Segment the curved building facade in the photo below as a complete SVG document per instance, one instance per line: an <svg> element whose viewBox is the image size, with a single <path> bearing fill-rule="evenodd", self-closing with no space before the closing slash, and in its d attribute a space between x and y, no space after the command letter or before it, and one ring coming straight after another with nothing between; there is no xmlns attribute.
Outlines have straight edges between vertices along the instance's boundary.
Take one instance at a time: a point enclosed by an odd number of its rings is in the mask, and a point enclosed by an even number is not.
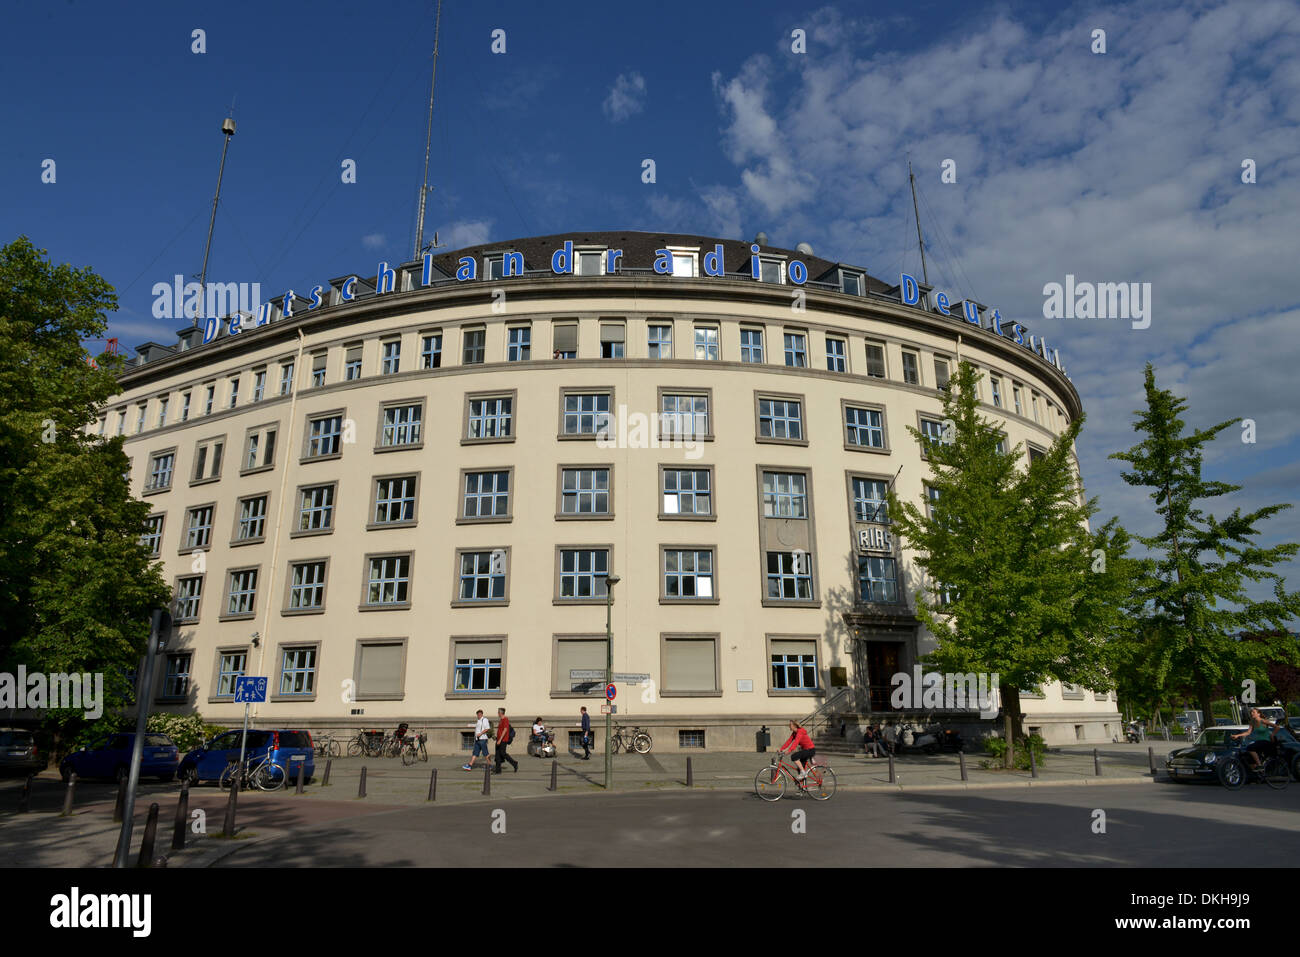
<svg viewBox="0 0 1300 957"><path fill-rule="evenodd" d="M747 242L623 231L515 240L378 268L373 277L347 276L181 333L176 345L143 344L97 427L105 436L124 435L133 491L153 507L147 536L184 606L152 696L157 709L199 709L208 720L236 722L235 677L266 675L271 693L254 711L259 725L319 728L427 726L434 750L456 752L476 709L573 726L581 704L599 719L609 612L619 721L651 728L659 749L752 747L756 728L807 715L830 701L837 711L888 713L889 680L934 646L913 614L919 572L891 532L882 501L890 481L902 498L925 501L927 466L906 427L940 429L941 389L962 359L980 368L983 412L1005 421L1008 444L1043 450L1080 410L1080 398L1049 348L976 303L953 304L923 283L883 283L861 268ZM1029 723L1052 741L1110 740L1120 727L1113 696L1051 685L1023 702Z"/></svg>

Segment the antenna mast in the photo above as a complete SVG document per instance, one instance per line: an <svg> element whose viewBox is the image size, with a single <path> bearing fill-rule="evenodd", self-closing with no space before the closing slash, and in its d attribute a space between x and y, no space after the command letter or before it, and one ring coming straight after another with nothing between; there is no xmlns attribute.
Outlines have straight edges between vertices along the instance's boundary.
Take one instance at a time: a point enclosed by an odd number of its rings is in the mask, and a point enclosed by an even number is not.
<svg viewBox="0 0 1300 957"><path fill-rule="evenodd" d="M419 197L416 235L413 259L418 259L422 254L426 200L429 189L428 182L428 172L430 153L434 95L436 87L436 72L439 41L440 17L442 2L438 0L435 21L435 42L433 52L433 60L426 140L426 148L424 164L424 178Z"/></svg>
<svg viewBox="0 0 1300 957"><path fill-rule="evenodd" d="M214 228L227 151L231 140L235 132L236 125L231 115L223 121L222 128L224 140L219 170L218 181L212 209L199 281L200 288L199 295L199 301L194 323L196 329L201 317L205 318L205 282L211 242Z"/></svg>
<svg viewBox="0 0 1300 957"><path fill-rule="evenodd" d="M923 280L928 286L928 273L925 256L925 247L919 221L919 212L917 206L915 179L912 170L911 164L909 158L908 163L909 178L916 220L917 233L923 272Z"/></svg>

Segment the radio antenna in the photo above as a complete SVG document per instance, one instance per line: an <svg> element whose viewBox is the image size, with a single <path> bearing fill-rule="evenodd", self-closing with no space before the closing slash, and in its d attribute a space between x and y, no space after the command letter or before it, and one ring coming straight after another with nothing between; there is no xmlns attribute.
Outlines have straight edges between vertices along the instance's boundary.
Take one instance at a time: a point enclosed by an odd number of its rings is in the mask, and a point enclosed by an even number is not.
<svg viewBox="0 0 1300 957"><path fill-rule="evenodd" d="M925 246L922 235L917 204L915 181L909 157L908 162L908 170L914 208L914 214L916 218L916 224L923 274L923 280L928 286L928 271L926 266L925 251Z"/></svg>
<svg viewBox="0 0 1300 957"><path fill-rule="evenodd" d="M433 59L426 139L426 148L424 162L424 177L419 196L415 245L413 259L418 259L423 251L424 223L427 193L429 192L428 178L434 98L436 86L436 72L439 42L440 17L442 2L438 0L435 19L435 41L433 51Z"/></svg>
<svg viewBox="0 0 1300 957"><path fill-rule="evenodd" d="M205 318L205 283L211 243L219 200L226 156L231 139L235 132L236 126L233 116L234 103L232 98L231 114L223 121L222 130L224 137L223 147L219 169L218 181L214 197L199 281L199 300L193 327L198 328L200 318Z"/></svg>

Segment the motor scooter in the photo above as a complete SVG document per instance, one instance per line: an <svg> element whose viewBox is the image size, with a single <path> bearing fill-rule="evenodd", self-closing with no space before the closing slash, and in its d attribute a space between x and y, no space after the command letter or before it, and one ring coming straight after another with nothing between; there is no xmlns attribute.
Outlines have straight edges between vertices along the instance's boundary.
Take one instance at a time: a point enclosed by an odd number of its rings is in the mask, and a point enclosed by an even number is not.
<svg viewBox="0 0 1300 957"><path fill-rule="evenodd" d="M546 730L542 736L531 735L527 748L527 755L542 758L553 758L557 755L554 743L554 733Z"/></svg>
<svg viewBox="0 0 1300 957"><path fill-rule="evenodd" d="M921 730L910 724L905 724L900 727L894 746L896 752L915 752L919 751L929 754L937 753L941 746L938 734L933 731Z"/></svg>

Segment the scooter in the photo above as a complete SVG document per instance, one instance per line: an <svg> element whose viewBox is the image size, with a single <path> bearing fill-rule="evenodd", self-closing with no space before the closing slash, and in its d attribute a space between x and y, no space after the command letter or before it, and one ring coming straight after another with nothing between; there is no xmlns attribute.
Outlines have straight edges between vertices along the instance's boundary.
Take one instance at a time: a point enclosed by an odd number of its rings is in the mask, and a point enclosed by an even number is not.
<svg viewBox="0 0 1300 957"><path fill-rule="evenodd" d="M941 745L938 734L932 731L923 731L910 724L904 724L899 730L895 745L896 750L902 752L912 752L921 751L928 754L933 754L939 751Z"/></svg>
<svg viewBox="0 0 1300 957"><path fill-rule="evenodd" d="M541 738L530 734L530 740L527 746L527 755L542 758L553 758L557 755L554 743L554 732L546 731Z"/></svg>
<svg viewBox="0 0 1300 957"><path fill-rule="evenodd" d="M1125 731L1125 738L1127 743L1139 743L1141 740L1141 736L1135 726L1129 725Z"/></svg>

